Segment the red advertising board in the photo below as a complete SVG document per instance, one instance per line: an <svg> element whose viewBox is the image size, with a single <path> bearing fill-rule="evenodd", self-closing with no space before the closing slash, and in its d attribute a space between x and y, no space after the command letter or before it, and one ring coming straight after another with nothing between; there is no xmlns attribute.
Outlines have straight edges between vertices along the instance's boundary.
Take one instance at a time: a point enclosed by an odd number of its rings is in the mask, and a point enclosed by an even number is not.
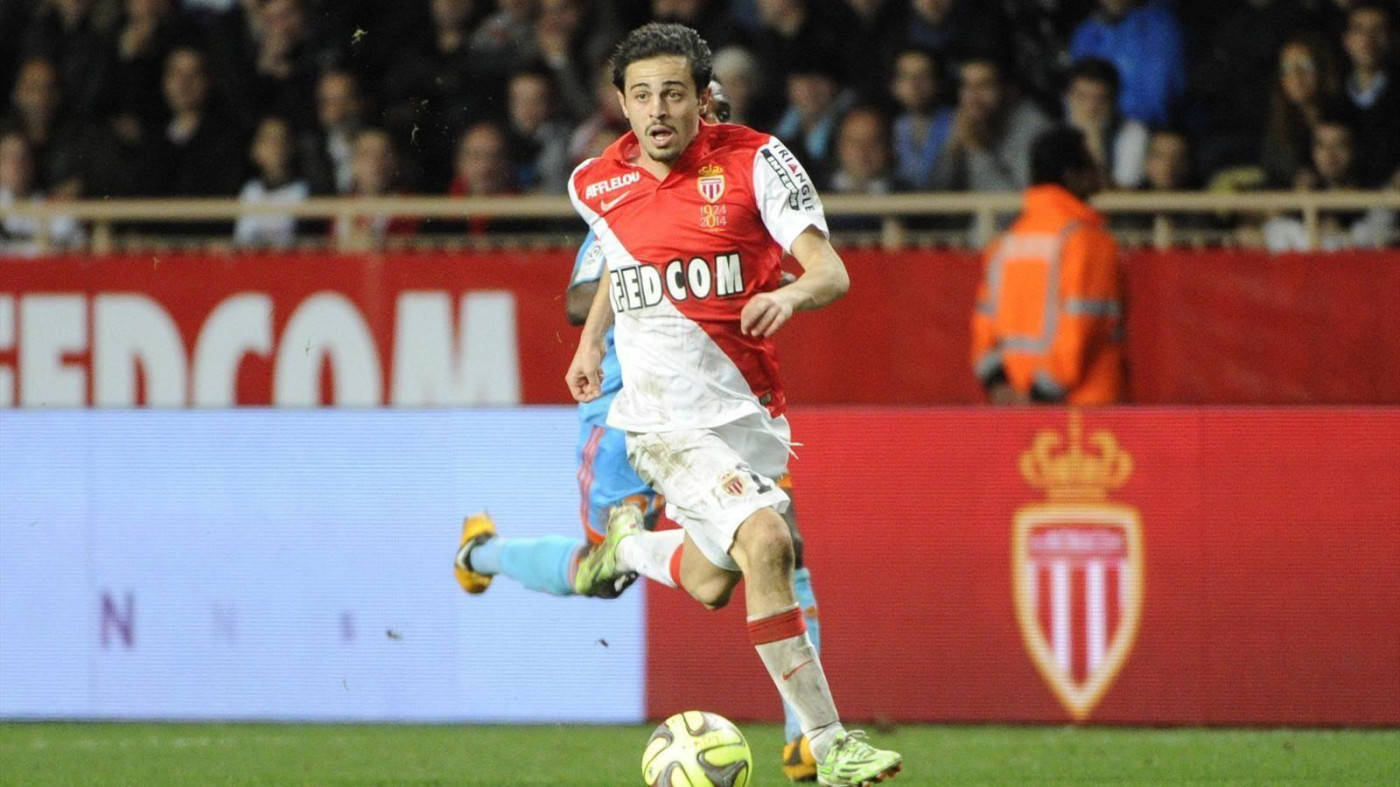
<svg viewBox="0 0 1400 787"><path fill-rule="evenodd" d="M383 256L265 255L235 257L159 255L0 264L0 405L249 405L446 406L562 402L568 398L562 375L573 352L575 334L565 322L563 296L574 256L566 251L461 255L437 254Z"/></svg>
<svg viewBox="0 0 1400 787"><path fill-rule="evenodd" d="M1020 410L799 408L792 417L799 458L794 462L795 498L819 605L823 657L839 708L849 719L1210 724L1388 725L1400 723L1400 411L1394 408L1194 409ZM779 719L777 696L745 635L742 595L728 609L709 613L680 593L648 585L648 714L659 718L683 708L704 707L739 718Z"/></svg>
<svg viewBox="0 0 1400 787"><path fill-rule="evenodd" d="M563 295L573 259L568 250L461 254L331 255L148 255L0 263L0 406L206 406L247 405L444 406L566 402L562 378L577 334L563 319ZM1400 255L1392 251L1283 256L1216 251L1131 254L1126 260L1129 379L1133 400L1142 403L1400 403L1400 311L1391 307L1391 293L1400 292ZM811 404L956 404L981 400L968 361L968 322L981 265L975 254L950 252L850 250L844 253L854 281L849 295L816 315L799 315L777 338L790 401Z"/></svg>

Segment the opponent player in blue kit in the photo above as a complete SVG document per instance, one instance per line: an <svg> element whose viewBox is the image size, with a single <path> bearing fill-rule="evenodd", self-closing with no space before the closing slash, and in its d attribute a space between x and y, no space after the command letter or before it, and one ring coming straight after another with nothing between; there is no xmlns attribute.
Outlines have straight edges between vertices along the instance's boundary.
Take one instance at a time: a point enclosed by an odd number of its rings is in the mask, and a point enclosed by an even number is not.
<svg viewBox="0 0 1400 787"><path fill-rule="evenodd" d="M466 593L483 594L496 574L512 577L529 589L561 596L580 595L614 599L636 579L635 573L600 582L578 572L579 560L604 539L608 522L612 517L634 517L653 527L662 503L652 489L638 477L627 458L623 432L605 424L610 405L622 385L621 370L610 329L606 341L607 352L603 360L602 397L579 405L580 429L578 443L580 511L585 537L548 536L535 538L499 537L494 521L485 513L473 514L465 519L454 565L455 578ZM607 264L591 230L578 251L567 293L566 309L571 325L582 325ZM817 767L795 713L785 704L785 744L782 754L783 773L792 781L814 781ZM809 573L803 563L803 546L791 505L785 516L792 534L795 554L794 588L813 646L820 648L818 611ZM726 122L730 113L728 103L717 81L711 83L714 98L705 117L710 122ZM778 483L791 495L790 479L784 476ZM675 529L675 545L679 545L685 531ZM656 581L676 588L674 577L671 582Z"/></svg>

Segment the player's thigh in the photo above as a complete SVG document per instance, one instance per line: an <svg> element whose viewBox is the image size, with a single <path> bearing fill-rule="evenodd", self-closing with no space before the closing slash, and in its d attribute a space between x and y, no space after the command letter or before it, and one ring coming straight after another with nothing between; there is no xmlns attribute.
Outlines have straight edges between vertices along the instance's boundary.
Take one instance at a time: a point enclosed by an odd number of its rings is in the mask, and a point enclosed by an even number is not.
<svg viewBox="0 0 1400 787"><path fill-rule="evenodd" d="M787 504L786 495L770 480L755 473L746 460L713 429L692 429L659 433L629 434L627 439L630 458L640 477L666 498L668 515L685 529L702 554L720 569L736 572L738 565L729 554L738 527L756 511L766 507L781 511Z"/></svg>
<svg viewBox="0 0 1400 787"><path fill-rule="evenodd" d="M790 429L785 417L771 418L764 415L754 415L720 428L721 434L742 453L759 477L769 480L785 493L789 499L786 507L779 510L788 527L798 565L802 565L803 543L796 516L792 480L788 467L791 443Z"/></svg>
<svg viewBox="0 0 1400 787"><path fill-rule="evenodd" d="M794 562L797 567L804 566L805 544L799 530L792 498L792 482L788 467L792 444L789 424L784 416L773 418L763 414L756 414L718 428L720 435L739 452L751 466L756 480L775 485L789 497L786 507L777 508L787 526L788 535L792 543Z"/></svg>

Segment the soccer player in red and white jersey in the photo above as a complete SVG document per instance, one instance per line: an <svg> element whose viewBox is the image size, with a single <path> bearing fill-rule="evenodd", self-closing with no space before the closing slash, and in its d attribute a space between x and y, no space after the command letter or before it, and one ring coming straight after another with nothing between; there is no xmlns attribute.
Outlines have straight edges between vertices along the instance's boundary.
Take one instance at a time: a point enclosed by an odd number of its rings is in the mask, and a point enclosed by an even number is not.
<svg viewBox="0 0 1400 787"><path fill-rule="evenodd" d="M774 481L785 473L791 440L772 337L797 311L818 308L842 296L850 284L843 262L828 241L820 200L801 164L777 139L739 125L702 123L711 72L710 50L694 30L680 25L650 23L630 32L612 59L614 83L632 131L573 171L569 195L602 247L609 271L593 302L566 380L577 401L598 397L605 332L613 324L624 384L609 412L608 424L625 431L628 456L641 478L666 497L668 515L684 527L684 541L643 531L632 518L614 519L603 543L580 562L577 573L593 581L633 571L659 580L666 575L710 608L724 605L740 578L744 578L750 637L784 700L797 712L817 763L818 782L827 785L867 785L895 775L903 763L898 753L873 748L861 733L842 728L818 654L810 642L791 584L794 544L782 516L789 499ZM798 280L780 287L780 260L786 251L804 268Z"/></svg>

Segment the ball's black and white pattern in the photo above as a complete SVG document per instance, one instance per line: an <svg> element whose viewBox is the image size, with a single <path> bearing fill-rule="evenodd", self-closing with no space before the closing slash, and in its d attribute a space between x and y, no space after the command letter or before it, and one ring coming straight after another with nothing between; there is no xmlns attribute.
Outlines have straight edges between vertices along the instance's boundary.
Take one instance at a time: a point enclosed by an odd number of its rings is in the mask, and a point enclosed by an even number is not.
<svg viewBox="0 0 1400 787"><path fill-rule="evenodd" d="M701 711L687 711L671 716L655 729L646 746L642 760L643 778L650 787L747 787L752 773L752 757L744 736L734 724L718 714Z"/></svg>

